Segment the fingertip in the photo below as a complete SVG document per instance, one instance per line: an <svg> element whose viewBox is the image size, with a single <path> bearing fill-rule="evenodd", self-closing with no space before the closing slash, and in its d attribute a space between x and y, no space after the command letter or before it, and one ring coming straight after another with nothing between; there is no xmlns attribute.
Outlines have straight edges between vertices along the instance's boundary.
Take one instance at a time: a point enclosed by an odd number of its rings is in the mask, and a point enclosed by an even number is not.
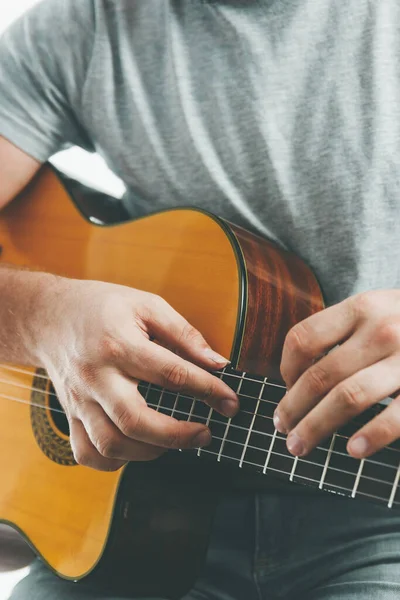
<svg viewBox="0 0 400 600"><path fill-rule="evenodd" d="M210 430L207 428L196 434L194 438L192 440L192 446L195 448L203 447L208 446L211 442L212 438Z"/></svg>
<svg viewBox="0 0 400 600"><path fill-rule="evenodd" d="M371 449L368 441L365 436L360 436L350 440L347 445L347 450L350 455L354 458L361 459L370 454Z"/></svg>
<svg viewBox="0 0 400 600"><path fill-rule="evenodd" d="M204 351L204 355L206 359L211 361L216 365L222 368L226 366L230 363L229 359L226 358L217 353L210 348L208 346Z"/></svg>

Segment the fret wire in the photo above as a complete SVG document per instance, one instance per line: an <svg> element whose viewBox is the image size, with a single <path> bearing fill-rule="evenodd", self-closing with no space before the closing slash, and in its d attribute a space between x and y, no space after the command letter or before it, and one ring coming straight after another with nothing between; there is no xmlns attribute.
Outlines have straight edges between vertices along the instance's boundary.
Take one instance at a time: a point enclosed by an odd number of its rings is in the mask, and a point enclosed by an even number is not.
<svg viewBox="0 0 400 600"><path fill-rule="evenodd" d="M276 387L282 389L288 389L284 385L273 382L268 382L265 387ZM252 378L251 375L246 375L246 381L249 381L257 383L261 383L260 380ZM233 377L237 379L241 379L243 376L243 374L239 375L232 373L227 373L228 377Z"/></svg>
<svg viewBox="0 0 400 600"><path fill-rule="evenodd" d="M147 398L152 384L149 383L148 388L147 386L146 392L144 398L146 401L147 403Z"/></svg>
<svg viewBox="0 0 400 600"><path fill-rule="evenodd" d="M208 427L210 427L209 426L213 412L213 408L211 406L210 408L205 425ZM199 456L200 458L201 454L202 448L199 448L197 452L197 456Z"/></svg>
<svg viewBox="0 0 400 600"><path fill-rule="evenodd" d="M299 457L296 456L293 462L293 464L289 479L291 481L293 481L293 479L295 472L296 467L298 463Z"/></svg>
<svg viewBox="0 0 400 600"><path fill-rule="evenodd" d="M360 463L355 481L353 489L351 495L352 498L354 498L357 492L357 491L361 477L363 468L364 467L365 459L361 459Z"/></svg>
<svg viewBox="0 0 400 600"><path fill-rule="evenodd" d="M233 418L229 418L226 425L223 439L220 448L218 455L217 461L220 462L223 450L230 427L232 419ZM239 395L241 387L243 383L246 373L247 372L243 372L237 388L237 395Z"/></svg>
<svg viewBox="0 0 400 600"><path fill-rule="evenodd" d="M161 392L156 409L157 412L159 412L164 394L165 389L164 387L161 391ZM150 388L150 383L149 386Z"/></svg>
<svg viewBox="0 0 400 600"><path fill-rule="evenodd" d="M240 468L242 468L244 458L246 453L250 438L256 418L258 414L259 404L260 406L260 400L266 384L268 378L264 378L264 381L262 385L258 396L257 405L256 405L252 420L249 428L244 446L241 457L239 465Z"/></svg>
<svg viewBox="0 0 400 600"><path fill-rule="evenodd" d="M400 461L398 466L392 489L391 492L388 504L388 508L392 508L397 490L399 482L400 476Z"/></svg>
<svg viewBox="0 0 400 600"><path fill-rule="evenodd" d="M173 417L176 409L177 407L178 400L180 395L181 394L177 393L176 396L172 410L171 415L169 416Z"/></svg>
<svg viewBox="0 0 400 600"><path fill-rule="evenodd" d="M263 474L265 474L268 467L268 466L272 452L272 450L275 440L277 436L277 430L275 429L273 434L272 437L268 451L268 452L264 465L263 470Z"/></svg>
<svg viewBox="0 0 400 600"><path fill-rule="evenodd" d="M206 422L206 426L209 427L209 426L213 412L213 408L211 406L210 408ZM220 379L223 380L223 376L225 373L225 369L227 368L223 368L219 373L220 375ZM197 456L199 457L201 456L202 448L199 448L197 452ZM188 421L190 420L189 418Z"/></svg>
<svg viewBox="0 0 400 600"><path fill-rule="evenodd" d="M329 463L333 449L335 441L336 434L333 434L330 445L328 451L323 471L320 481L319 486L320 489L323 489L323 486L325 479Z"/></svg>

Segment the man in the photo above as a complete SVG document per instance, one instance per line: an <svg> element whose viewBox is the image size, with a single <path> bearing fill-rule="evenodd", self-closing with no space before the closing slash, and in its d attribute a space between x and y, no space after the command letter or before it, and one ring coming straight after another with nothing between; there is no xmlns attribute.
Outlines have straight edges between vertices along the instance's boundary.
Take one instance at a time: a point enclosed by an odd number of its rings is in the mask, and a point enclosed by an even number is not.
<svg viewBox="0 0 400 600"><path fill-rule="evenodd" d="M300 457L343 422L400 389L400 204L400 72L400 6L397 0L141 0L45 0L10 29L0 40L0 207L8 203L52 154L71 143L100 152L128 187L125 204L134 217L166 207L191 204L201 206L272 239L302 256L315 269L330 307L292 329L285 344L281 370L289 389L275 417L277 429L288 433L288 448ZM0 360L41 365L49 371L68 416L73 449L78 462L99 469L116 469L128 460L151 460L170 447L192 447L209 443L209 431L196 424L180 424L145 407L134 380L142 378L196 394L227 415L235 414L238 398L208 371L225 363L165 301L141 292L98 282L84 282L2 268L0 272ZM257 481L252 488L228 492L220 504L204 572L188 598L219 598L396 599L400 593L400 519L397 513L374 505ZM100 590L59 580L37 561L28 577L15 590L12 600L112 598ZM349 442L348 451L357 458L368 456L400 436L400 403L397 399ZM163 348L173 342L181 357Z"/></svg>

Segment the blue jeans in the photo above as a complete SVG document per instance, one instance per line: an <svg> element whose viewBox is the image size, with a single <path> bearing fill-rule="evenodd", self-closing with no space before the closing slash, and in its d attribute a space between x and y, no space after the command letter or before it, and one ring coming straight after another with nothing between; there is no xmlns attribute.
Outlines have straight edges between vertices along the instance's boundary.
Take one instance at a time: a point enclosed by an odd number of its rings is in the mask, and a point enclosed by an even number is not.
<svg viewBox="0 0 400 600"><path fill-rule="evenodd" d="M400 600L400 512L371 504L318 492L306 494L293 489L291 493L275 491L256 494L242 492L226 495L219 505L206 562L201 576L193 589L183 600L304 600ZM38 560L26 579L17 586L10 600L129 600L107 594L83 584L75 584L58 579Z"/></svg>

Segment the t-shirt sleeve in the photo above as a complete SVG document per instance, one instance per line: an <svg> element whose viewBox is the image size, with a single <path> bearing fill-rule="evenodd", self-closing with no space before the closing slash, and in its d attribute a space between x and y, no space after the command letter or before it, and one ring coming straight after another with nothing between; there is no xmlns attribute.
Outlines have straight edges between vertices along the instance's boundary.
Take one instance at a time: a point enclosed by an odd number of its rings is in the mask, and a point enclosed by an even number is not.
<svg viewBox="0 0 400 600"><path fill-rule="evenodd" d="M71 145L77 145L93 151L92 143L82 121L82 109L81 102L94 41L95 27L93 4L91 0L44 0L34 7L4 32L0 39L0 134L38 161L44 162L54 153Z"/></svg>

